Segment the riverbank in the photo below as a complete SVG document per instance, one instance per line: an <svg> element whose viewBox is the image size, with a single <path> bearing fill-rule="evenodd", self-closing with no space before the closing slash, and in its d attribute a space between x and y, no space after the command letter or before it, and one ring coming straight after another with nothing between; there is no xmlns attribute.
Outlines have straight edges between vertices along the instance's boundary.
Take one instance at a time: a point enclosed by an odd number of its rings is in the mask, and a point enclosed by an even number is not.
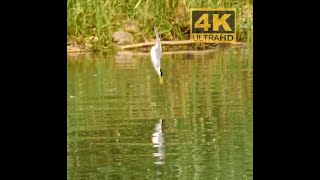
<svg viewBox="0 0 320 180"><path fill-rule="evenodd" d="M216 8L220 7L236 8L237 12L237 42L252 42L252 0L220 0L209 2L203 2L196 0L184 0L180 1L166 0L162 1L138 0L131 0L127 1L117 0L111 1L103 0L99 1L85 0L67 0L67 28L67 48L69 52L74 51L83 51L100 50L114 48L125 45L130 45L139 43L152 42L154 38L154 33L153 29L154 25L158 27L162 41L181 41L190 39L190 8Z"/></svg>

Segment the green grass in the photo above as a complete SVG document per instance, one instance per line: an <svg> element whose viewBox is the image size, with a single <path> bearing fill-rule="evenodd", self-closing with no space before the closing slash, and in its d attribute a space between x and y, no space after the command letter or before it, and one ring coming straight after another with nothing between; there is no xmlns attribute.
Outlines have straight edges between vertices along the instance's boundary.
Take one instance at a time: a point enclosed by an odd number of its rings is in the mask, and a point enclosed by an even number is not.
<svg viewBox="0 0 320 180"><path fill-rule="evenodd" d="M180 0L159 0L157 1L149 0L72 0L67 0L67 33L68 43L87 44L93 45L94 49L100 49L105 46L110 48L113 47L112 38L113 33L122 29L125 21L128 20L135 22L140 28L141 32L133 36L143 36L148 39L153 38L154 34L153 30L154 24L158 27L163 39L168 40L182 40L189 39L189 34L190 8L203 8L232 7L237 9L237 33L238 41L247 42L252 42L252 0Z"/></svg>

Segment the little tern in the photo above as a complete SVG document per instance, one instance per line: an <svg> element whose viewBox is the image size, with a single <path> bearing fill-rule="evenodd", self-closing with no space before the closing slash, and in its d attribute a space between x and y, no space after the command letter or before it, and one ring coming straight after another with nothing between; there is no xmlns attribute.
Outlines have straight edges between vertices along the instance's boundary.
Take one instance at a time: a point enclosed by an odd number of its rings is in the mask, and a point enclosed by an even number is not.
<svg viewBox="0 0 320 180"><path fill-rule="evenodd" d="M153 45L150 51L151 57L151 61L156 72L159 76L160 82L160 84L163 84L163 72L161 70L161 61L162 51L160 39L159 34L156 27L155 26L156 42L154 46Z"/></svg>

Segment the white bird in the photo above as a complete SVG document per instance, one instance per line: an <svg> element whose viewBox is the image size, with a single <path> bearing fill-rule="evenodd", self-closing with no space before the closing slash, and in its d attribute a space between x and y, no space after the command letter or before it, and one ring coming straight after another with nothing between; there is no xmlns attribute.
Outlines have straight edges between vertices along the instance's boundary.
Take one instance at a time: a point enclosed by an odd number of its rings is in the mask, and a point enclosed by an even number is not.
<svg viewBox="0 0 320 180"><path fill-rule="evenodd" d="M155 27L156 41L156 42L154 46L153 45L150 51L151 57L151 61L156 72L159 76L160 80L160 84L164 83L163 82L163 72L161 70L161 61L162 51L161 44L159 36L159 34L156 28Z"/></svg>

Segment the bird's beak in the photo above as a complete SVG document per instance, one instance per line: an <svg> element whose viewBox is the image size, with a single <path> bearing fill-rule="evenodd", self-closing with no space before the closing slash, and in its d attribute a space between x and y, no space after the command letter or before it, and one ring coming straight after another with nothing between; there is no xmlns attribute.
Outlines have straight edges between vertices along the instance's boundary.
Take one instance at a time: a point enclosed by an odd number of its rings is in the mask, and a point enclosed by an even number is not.
<svg viewBox="0 0 320 180"><path fill-rule="evenodd" d="M163 84L163 77L161 75L160 80L160 84Z"/></svg>

